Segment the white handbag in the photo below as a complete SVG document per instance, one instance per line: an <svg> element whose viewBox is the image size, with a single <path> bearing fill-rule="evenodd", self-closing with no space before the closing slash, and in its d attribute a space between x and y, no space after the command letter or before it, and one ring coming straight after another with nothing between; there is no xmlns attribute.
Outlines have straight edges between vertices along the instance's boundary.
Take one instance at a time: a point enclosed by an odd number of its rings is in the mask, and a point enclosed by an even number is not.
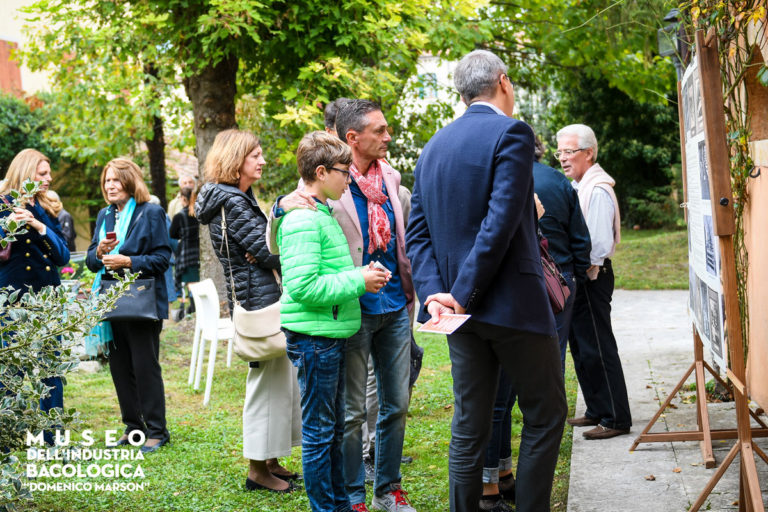
<svg viewBox="0 0 768 512"><path fill-rule="evenodd" d="M221 222L223 239L226 251L229 268L230 287L232 295L234 332L233 343L234 353L243 360L248 362L265 361L277 358L286 354L286 339L284 334L281 330L280 315L280 301L261 309L253 311L246 311L237 300L229 252L226 221L224 208L222 206L222 218ZM277 271L273 271L276 280L282 291L280 276Z"/></svg>

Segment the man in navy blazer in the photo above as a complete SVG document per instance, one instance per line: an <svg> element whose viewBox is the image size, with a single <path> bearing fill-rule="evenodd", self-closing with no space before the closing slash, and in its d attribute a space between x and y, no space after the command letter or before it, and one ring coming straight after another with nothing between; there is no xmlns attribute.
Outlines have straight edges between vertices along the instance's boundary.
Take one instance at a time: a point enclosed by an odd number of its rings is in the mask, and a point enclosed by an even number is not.
<svg viewBox="0 0 768 512"><path fill-rule="evenodd" d="M488 441L500 365L507 372L516 390L524 420L517 469L517 512L549 510L551 487L567 409L554 318L549 304L538 249L532 168L534 157L534 136L529 125L511 118L514 107L513 88L504 63L490 51L476 50L465 56L455 68L454 82L468 108L464 115L438 132L426 145L416 165L412 209L406 240L416 290L424 305L419 313L419 322L450 312L471 314L471 319L448 337L454 385L455 407L449 453L450 511L461 512L479 510L483 457Z"/></svg>

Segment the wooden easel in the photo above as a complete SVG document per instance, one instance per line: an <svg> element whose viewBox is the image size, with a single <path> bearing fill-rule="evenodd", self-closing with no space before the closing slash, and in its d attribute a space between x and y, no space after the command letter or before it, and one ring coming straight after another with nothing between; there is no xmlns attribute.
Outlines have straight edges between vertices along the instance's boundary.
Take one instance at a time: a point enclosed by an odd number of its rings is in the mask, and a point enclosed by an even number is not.
<svg viewBox="0 0 768 512"><path fill-rule="evenodd" d="M705 370L719 383L728 390L732 391L732 386L722 379L719 375L703 358L703 344L694 327L693 331L694 345L694 361L667 397L655 414L635 440L629 451L633 451L642 443L685 441L699 441L703 461L707 469L715 467L716 463L713 452L712 440L738 439L738 429L711 429L710 425L705 386ZM649 432L670 404L692 373L694 372L696 387L697 430L666 432ZM750 409L749 414L761 426L752 430L752 437L768 437L768 426Z"/></svg>
<svg viewBox="0 0 768 512"><path fill-rule="evenodd" d="M740 453L740 473L739 510L747 512L765 512L754 458L755 452L768 464L768 457L753 441L753 437L768 437L768 427L748 406L749 398L745 383L746 372L739 309L733 236L735 228L732 192L730 182L728 146L726 142L718 50L714 29L710 29L705 39L701 30L696 32L696 43L705 125L707 156L710 167L710 195L713 206L713 229L719 240L726 319L729 338L728 348L730 365L726 372L732 386L727 385L703 359L703 344L694 327L694 362L631 447L632 451L642 442L699 441L706 468L713 468L715 464L711 439L738 439L688 512L698 511L736 456ZM695 372L697 395L697 417L698 429L694 431L655 433L649 431L678 392L692 372ZM737 428L716 430L710 428L706 397L704 373L705 369L723 385L733 391L735 401ZM685 145L681 90L678 83L678 90L683 168L685 173ZM761 428L751 429L750 416L759 424Z"/></svg>

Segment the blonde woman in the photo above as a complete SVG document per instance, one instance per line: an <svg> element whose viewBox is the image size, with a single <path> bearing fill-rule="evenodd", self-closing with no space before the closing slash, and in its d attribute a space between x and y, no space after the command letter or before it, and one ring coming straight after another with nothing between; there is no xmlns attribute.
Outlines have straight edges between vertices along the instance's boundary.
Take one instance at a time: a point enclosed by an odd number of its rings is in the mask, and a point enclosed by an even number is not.
<svg viewBox="0 0 768 512"><path fill-rule="evenodd" d="M159 320L141 320L102 322L101 342L107 345L110 369L118 400L125 429L117 445L126 445L131 431L138 430L145 434L146 441L140 450L145 453L155 452L171 439L166 424L164 385L159 358L159 344L163 318L168 318L168 305L164 274L169 265L171 252L166 225L166 215L162 207L149 203L150 194L143 180L141 169L128 158L115 158L104 167L100 178L102 194L108 205L99 212L93 238L87 253L86 264L90 270L97 273L94 289L98 289L101 280L115 279L106 270L119 274L127 269L144 279L153 277L155 281L155 298Z"/></svg>
<svg viewBox="0 0 768 512"><path fill-rule="evenodd" d="M269 253L265 237L267 219L257 203L251 187L261 176L265 163L258 137L248 132L231 129L218 134L207 156L205 167L207 181L198 194L195 206L196 216L201 224L208 224L212 244L227 276L227 296L232 310L229 276L230 266L234 277L236 299L247 310L257 310L278 302L281 292L273 272L280 269L279 257ZM299 477L280 466L276 458L290 455L292 447L301 445L301 416L298 384L295 370L285 355L269 361L250 363L243 415L243 454L250 462L246 486L247 490L264 489L275 492L291 492L294 488L289 481ZM222 207L225 211L229 258L224 243L221 222Z"/></svg>
<svg viewBox="0 0 768 512"><path fill-rule="evenodd" d="M35 149L24 149L14 157L7 172L5 179L0 186L0 194L7 202L11 202L10 190L20 190L25 179L40 182L40 189L25 206L0 212L0 216L11 216L18 222L25 221L27 233L16 236L16 240L12 244L9 259L0 263L0 288L10 286L24 293L29 290L36 292L49 285L56 286L61 284L57 266L65 265L69 261L70 253L59 229L59 225L51 203L46 196L51 180L50 159ZM56 407L63 407L63 384L60 377L42 379L45 384L52 387L47 397L41 399L40 406L44 412ZM45 437L48 444L54 444L50 433L46 432Z"/></svg>

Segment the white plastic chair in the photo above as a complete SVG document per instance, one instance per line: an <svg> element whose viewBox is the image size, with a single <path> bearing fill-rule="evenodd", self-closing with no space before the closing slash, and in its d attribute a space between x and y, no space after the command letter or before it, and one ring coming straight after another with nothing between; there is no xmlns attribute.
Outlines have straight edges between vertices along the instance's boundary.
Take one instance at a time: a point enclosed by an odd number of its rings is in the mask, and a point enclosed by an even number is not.
<svg viewBox="0 0 768 512"><path fill-rule="evenodd" d="M218 340L228 340L227 367L231 366L233 347L232 339L234 332L234 327L230 318L220 318L220 310L219 297L215 285L209 277L201 282L189 284L189 289L195 304L195 312L196 320L188 382L190 386L194 383L193 389L199 390L205 349L206 340L210 341L204 401L204 405L209 404Z"/></svg>

